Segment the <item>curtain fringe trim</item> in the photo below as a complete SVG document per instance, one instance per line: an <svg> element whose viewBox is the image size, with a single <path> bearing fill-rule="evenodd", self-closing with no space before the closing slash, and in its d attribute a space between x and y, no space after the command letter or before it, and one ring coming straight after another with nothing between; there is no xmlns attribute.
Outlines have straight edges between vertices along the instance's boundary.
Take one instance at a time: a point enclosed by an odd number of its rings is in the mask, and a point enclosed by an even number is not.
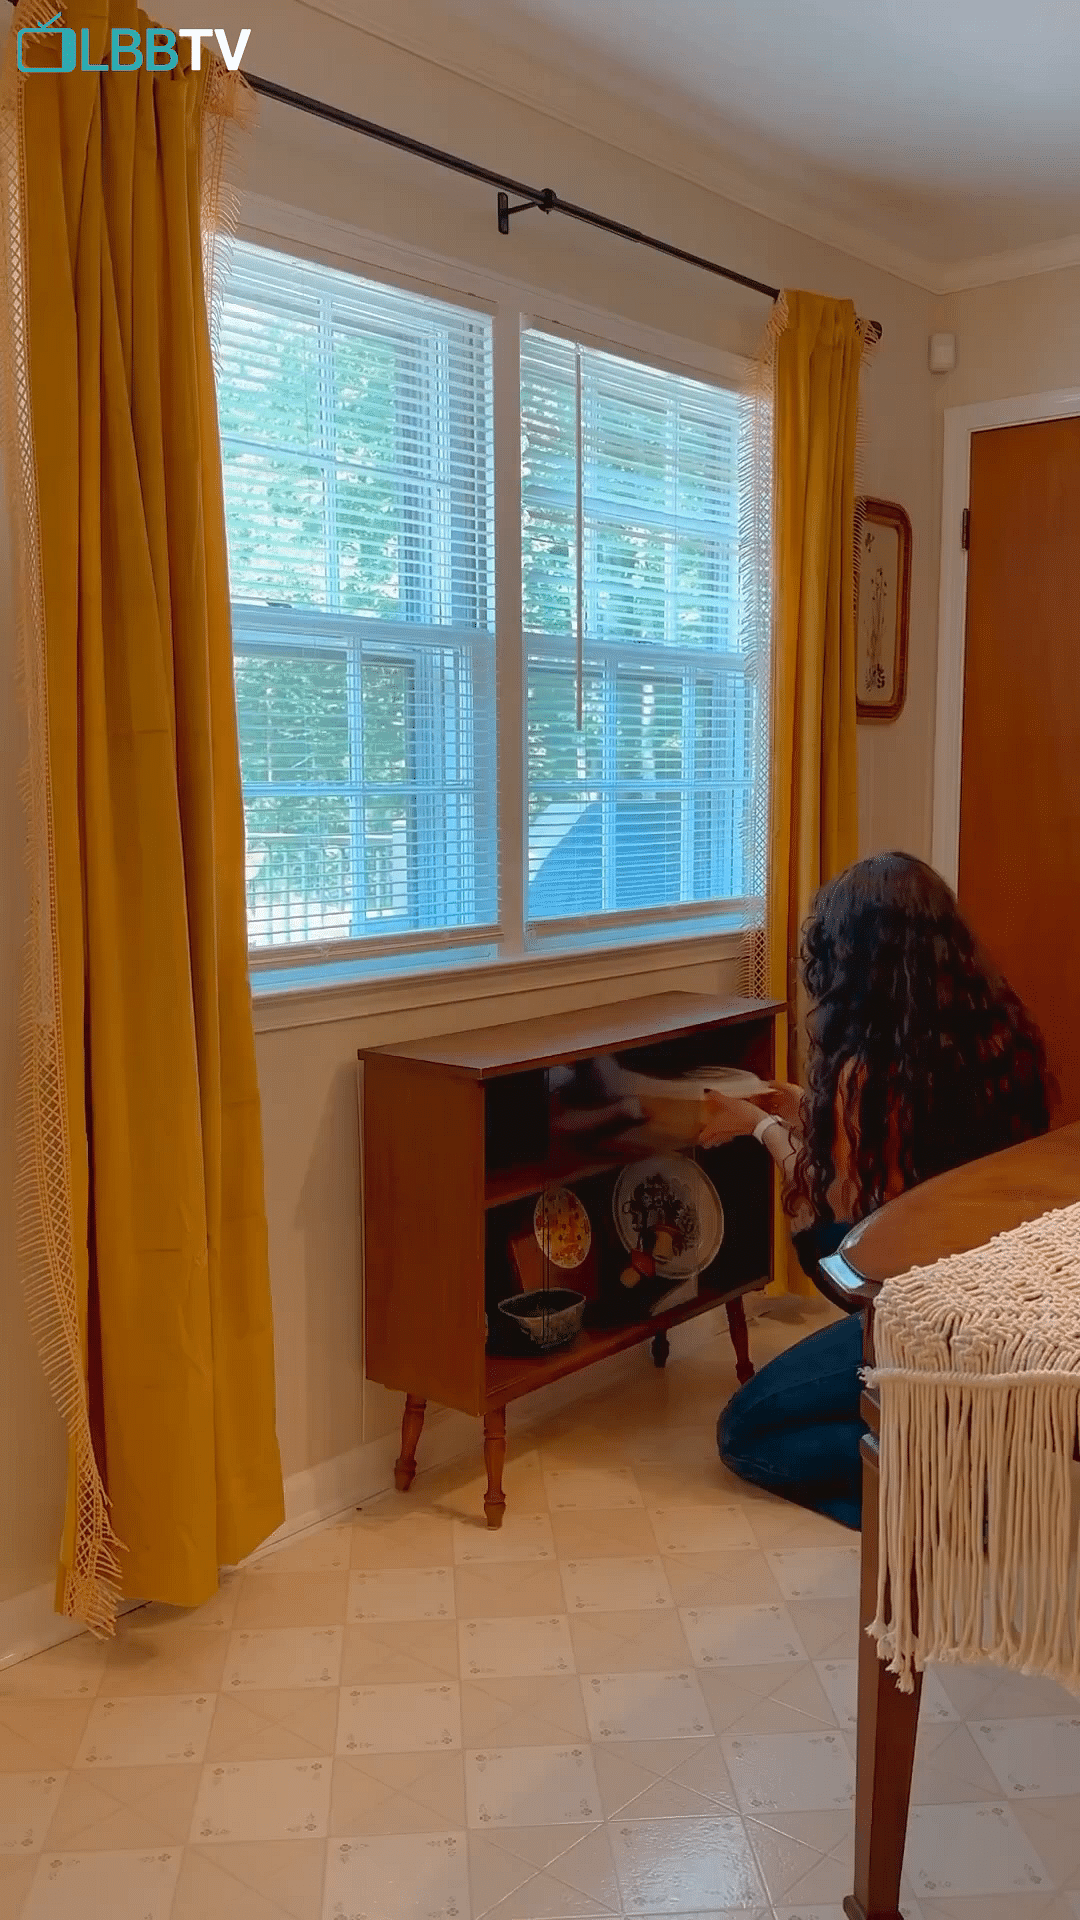
<svg viewBox="0 0 1080 1920"><path fill-rule="evenodd" d="M92 1442L75 1246L67 1084L59 971L53 823L50 786L48 677L37 487L31 408L24 127L25 82L16 64L19 33L48 23L56 9L43 0L23 0L15 13L0 83L0 245L0 295L10 348L4 357L3 426L11 498L16 606L16 685L28 735L19 786L27 830L28 915L17 1017L18 1059L15 1120L16 1174L15 1184L16 1246L28 1314L44 1373L68 1433L74 1482L74 1535L70 1562L63 1567L58 1610L104 1636L115 1631L122 1548L109 1523L107 1499Z"/></svg>
<svg viewBox="0 0 1080 1920"><path fill-rule="evenodd" d="M786 297L782 293L775 303L747 375L742 397L738 455L739 533L739 580L742 640L758 702L754 749L757 757L756 803L744 854L750 885L744 890L765 902L767 893L772 709L774 423L777 342L790 321ZM746 931L741 959L741 989L752 999L769 996L766 907L761 924Z"/></svg>
<svg viewBox="0 0 1080 1920"><path fill-rule="evenodd" d="M71 1091L67 1083L60 976L49 740L48 664L32 407L25 213L24 79L17 66L18 34L50 23L57 10L50 0L19 0L5 52L0 90L0 305L10 347L4 358L0 405L11 500L16 602L16 686L28 733L20 790L27 830L28 915L17 1023L19 1065L16 1098L16 1246L28 1315L44 1374L69 1436L75 1536L66 1545L58 1594L58 1611L102 1637L114 1634L121 1593L121 1555L126 1551L109 1521L109 1504L93 1442L84 1354L86 1335L80 1308L69 1126ZM209 68L203 98L202 217L207 302L211 317L218 311L240 207L235 177L238 137L254 119L255 95L216 58Z"/></svg>

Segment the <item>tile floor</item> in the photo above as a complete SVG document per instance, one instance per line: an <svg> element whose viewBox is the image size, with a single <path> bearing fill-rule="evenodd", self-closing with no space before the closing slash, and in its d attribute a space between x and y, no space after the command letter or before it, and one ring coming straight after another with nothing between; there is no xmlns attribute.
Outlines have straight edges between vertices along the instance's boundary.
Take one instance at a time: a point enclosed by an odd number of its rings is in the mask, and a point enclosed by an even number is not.
<svg viewBox="0 0 1080 1920"><path fill-rule="evenodd" d="M851 1877L857 1549L852 1535L730 1481L713 1454L715 1412L734 1384L726 1338L680 1358L677 1335L668 1372L655 1373L644 1350L628 1384L578 1404L512 1445L503 1532L484 1529L477 1463L419 1477L410 1497L391 1496L297 1541L229 1580L220 1596L193 1619L151 1607L128 1617L111 1648L80 1639L0 1676L0 1920L604 1920L663 1915L718 1920L838 1920ZM908 1856L907 1920L1080 1920L1080 1715L1056 1688L983 1669L934 1673L927 1682ZM752 1328L758 1363L808 1327L768 1317Z"/></svg>

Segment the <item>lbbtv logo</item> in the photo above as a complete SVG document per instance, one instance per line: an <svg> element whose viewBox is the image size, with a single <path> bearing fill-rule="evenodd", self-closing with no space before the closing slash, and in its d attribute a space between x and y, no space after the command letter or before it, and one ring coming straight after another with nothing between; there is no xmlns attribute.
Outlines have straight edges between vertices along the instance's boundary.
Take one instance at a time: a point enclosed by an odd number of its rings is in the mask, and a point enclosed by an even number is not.
<svg viewBox="0 0 1080 1920"><path fill-rule="evenodd" d="M64 74L76 71L89 72L167 72L179 66L178 40L190 42L192 71L201 71L203 43L215 39L228 71L238 71L250 38L251 28L241 28L235 47L231 46L224 28L180 28L148 27L144 33L124 28L113 28L102 51L109 56L102 61L93 59L91 49L91 30L83 26L77 36L76 29L58 24L62 16L58 13L41 26L21 29L17 37L18 68L25 74ZM31 41L45 42L43 47L31 48Z"/></svg>

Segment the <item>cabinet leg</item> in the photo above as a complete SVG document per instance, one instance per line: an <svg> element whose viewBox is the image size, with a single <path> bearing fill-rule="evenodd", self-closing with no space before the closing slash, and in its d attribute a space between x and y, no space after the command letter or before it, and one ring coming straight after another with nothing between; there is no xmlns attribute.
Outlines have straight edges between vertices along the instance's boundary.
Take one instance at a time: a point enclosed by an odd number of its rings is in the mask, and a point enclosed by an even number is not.
<svg viewBox="0 0 1080 1920"><path fill-rule="evenodd" d="M506 1504L502 1482L506 1451L506 1410L504 1406L486 1412L484 1426L484 1449L487 1472L487 1488L485 1496L485 1510L488 1527L495 1530L502 1526Z"/></svg>
<svg viewBox="0 0 1080 1920"><path fill-rule="evenodd" d="M401 1453L395 1465L395 1484L398 1491L404 1493L410 1489L416 1472L416 1451L424 1424L427 1404L426 1400L409 1395L406 1400L402 1423L402 1436Z"/></svg>
<svg viewBox="0 0 1080 1920"><path fill-rule="evenodd" d="M669 1358L671 1350L667 1330L662 1330L655 1335L652 1344L652 1356L655 1366L659 1369L664 1369Z"/></svg>
<svg viewBox="0 0 1080 1920"><path fill-rule="evenodd" d="M730 1334L735 1353L737 1379L741 1385L754 1377L755 1369L750 1356L749 1335L744 1301L741 1296L726 1303L726 1309Z"/></svg>

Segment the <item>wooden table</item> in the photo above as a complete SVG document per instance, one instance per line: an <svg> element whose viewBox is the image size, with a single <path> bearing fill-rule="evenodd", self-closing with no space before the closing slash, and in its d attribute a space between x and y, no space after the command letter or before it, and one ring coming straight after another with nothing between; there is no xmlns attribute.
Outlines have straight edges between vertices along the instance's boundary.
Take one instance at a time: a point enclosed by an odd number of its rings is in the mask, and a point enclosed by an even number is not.
<svg viewBox="0 0 1080 1920"><path fill-rule="evenodd" d="M912 1268L984 1245L994 1237L1048 1212L1080 1201L1080 1125L1074 1125L936 1178L898 1198L855 1227L829 1265L830 1276L867 1310L866 1359L873 1362L873 1301L883 1282ZM862 1444L864 1471L854 1893L844 1904L849 1920L900 1920L899 1903L922 1680L905 1696L880 1660L865 1629L877 1613L880 1410L876 1394L865 1394L862 1411L869 1430Z"/></svg>

